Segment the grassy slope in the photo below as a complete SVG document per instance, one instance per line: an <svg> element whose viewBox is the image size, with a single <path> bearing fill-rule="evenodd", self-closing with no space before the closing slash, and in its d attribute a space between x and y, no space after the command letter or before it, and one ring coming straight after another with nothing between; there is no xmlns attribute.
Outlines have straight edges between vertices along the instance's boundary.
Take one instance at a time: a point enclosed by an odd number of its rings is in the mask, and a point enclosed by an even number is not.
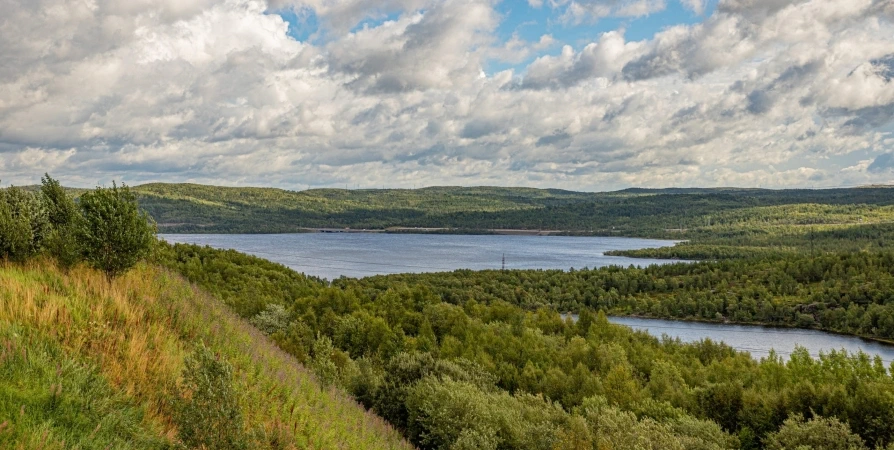
<svg viewBox="0 0 894 450"><path fill-rule="evenodd" d="M339 392L323 389L303 367L223 307L221 303L195 289L179 277L159 268L142 266L110 284L101 274L81 267L66 274L48 264L35 262L25 266L0 263L0 448L22 449L29 448L166 448L177 434L172 423L169 393L181 374L184 359L200 340L234 366L246 427L258 437L252 448L378 449L411 447L385 423Z"/></svg>

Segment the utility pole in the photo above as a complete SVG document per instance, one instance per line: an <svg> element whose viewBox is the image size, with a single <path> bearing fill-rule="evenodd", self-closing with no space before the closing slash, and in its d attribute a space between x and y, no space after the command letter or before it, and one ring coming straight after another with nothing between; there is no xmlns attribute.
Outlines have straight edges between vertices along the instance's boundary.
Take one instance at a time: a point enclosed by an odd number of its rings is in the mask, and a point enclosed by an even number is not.
<svg viewBox="0 0 894 450"><path fill-rule="evenodd" d="M502 258L502 266L501 271L504 272L505 272L506 266L506 262L505 253L503 253Z"/></svg>

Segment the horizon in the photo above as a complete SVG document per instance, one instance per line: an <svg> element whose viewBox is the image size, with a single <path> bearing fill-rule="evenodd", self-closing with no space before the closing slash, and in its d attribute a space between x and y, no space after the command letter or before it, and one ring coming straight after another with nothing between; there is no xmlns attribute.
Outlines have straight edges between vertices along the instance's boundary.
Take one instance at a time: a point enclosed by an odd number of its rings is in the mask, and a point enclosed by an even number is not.
<svg viewBox="0 0 894 450"><path fill-rule="evenodd" d="M131 185L160 182L237 186L261 185L290 190L352 186L407 188L419 185L500 185L602 192L638 187L652 189L685 186L754 186L767 189L852 187L894 183L894 3L886 0L390 0L382 3L365 0L149 0L142 2L111 0L81 4L60 0L9 0L0 4L0 55L6 63L0 73L0 180L20 185L33 183L39 173L50 172L67 185L91 187L119 180Z"/></svg>
<svg viewBox="0 0 894 450"><path fill-rule="evenodd" d="M829 190L879 188L894 188L894 184L871 184L840 186L779 187L713 186L679 186L657 187L630 186L618 189L602 190L579 190L551 187L483 185L436 185L405 187L340 187L336 186L316 187L310 187L302 189L293 189L264 185L237 185L207 184L188 181L176 182L148 181L135 184L118 182L119 187L125 184L129 187L134 188L151 185L189 185L207 187L231 189L271 189L289 192L303 192L317 190L366 191L409 191L444 188L465 189L500 189L553 190L569 192L594 194L619 192L635 190L655 191L678 190L692 190L741 191L756 190L775 191L798 190ZM90 186L78 186L61 183L64 188L71 189L89 190L99 187L108 187L112 183L98 184ZM40 179L33 183L17 185L13 184L0 185L0 189L11 187L36 188L40 186Z"/></svg>

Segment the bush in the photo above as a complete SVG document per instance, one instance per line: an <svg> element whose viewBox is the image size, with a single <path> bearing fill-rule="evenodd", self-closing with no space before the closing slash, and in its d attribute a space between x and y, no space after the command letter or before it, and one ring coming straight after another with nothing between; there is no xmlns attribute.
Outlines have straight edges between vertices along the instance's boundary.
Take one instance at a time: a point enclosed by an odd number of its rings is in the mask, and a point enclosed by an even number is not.
<svg viewBox="0 0 894 450"><path fill-rule="evenodd" d="M48 226L47 213L41 202L32 194L16 187L11 187L5 190L0 190L0 257L20 261L26 259L39 251L44 238L49 228Z"/></svg>
<svg viewBox="0 0 894 450"><path fill-rule="evenodd" d="M867 448L861 438L857 435L852 433L848 425L840 422L834 418L815 417L806 422L802 415L794 415L785 421L779 431L769 435L765 447L770 450L794 450L798 449L825 450L863 450Z"/></svg>
<svg viewBox="0 0 894 450"><path fill-rule="evenodd" d="M51 228L45 238L43 246L49 255L55 258L60 266L66 268L73 266L81 259L81 247L78 242L78 228L83 225L77 206L71 196L68 195L58 181L45 174L41 181L41 199L47 214L47 218Z"/></svg>
<svg viewBox="0 0 894 450"><path fill-rule="evenodd" d="M113 183L112 188L98 188L81 196L79 203L84 223L79 229L78 238L83 246L84 257L89 264L106 273L107 277L111 278L127 271L148 254L155 240L155 225L147 215L138 208L135 196L125 184L119 187Z"/></svg>
<svg viewBox="0 0 894 450"><path fill-rule="evenodd" d="M250 319L250 323L263 333L269 336L286 331L290 323L290 314L286 308L279 304L272 303L267 305L265 310Z"/></svg>
<svg viewBox="0 0 894 450"><path fill-rule="evenodd" d="M238 393L232 384L233 372L232 367L225 361L216 356L204 345L200 345L186 361L183 373L183 382L174 411L174 419L177 426L181 443L189 448L201 448L207 450L239 450L248 448L248 444L239 403Z"/></svg>

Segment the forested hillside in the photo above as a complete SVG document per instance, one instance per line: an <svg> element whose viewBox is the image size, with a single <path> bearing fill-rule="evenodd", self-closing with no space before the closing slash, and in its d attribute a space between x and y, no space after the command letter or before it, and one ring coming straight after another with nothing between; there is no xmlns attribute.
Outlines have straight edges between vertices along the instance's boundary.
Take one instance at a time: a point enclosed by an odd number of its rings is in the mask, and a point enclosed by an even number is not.
<svg viewBox="0 0 894 450"><path fill-rule="evenodd" d="M417 227L450 228L458 232L485 232L491 229L549 229L581 234L624 235L691 239L721 233L747 234L776 229L785 234L787 227L825 227L834 228L894 221L894 190L887 188L867 188L816 190L703 189L631 190L600 193L590 193L522 188L476 188L438 187L419 189L354 190L322 189L297 192L266 188L231 188L183 184L151 184L135 187L140 203L158 223L161 232L232 232L251 233L300 231L304 227L379 229L390 227Z"/></svg>
<svg viewBox="0 0 894 450"><path fill-rule="evenodd" d="M758 362L746 354L707 340L693 345L660 339L613 324L583 305L607 309L664 306L694 315L727 311L706 293L727 289L720 301L734 303L735 296L744 295L741 312L754 300L781 292L792 294L790 307L798 311L797 289L837 289L818 280L831 274L843 282L845 274L864 268L868 277L849 286L856 293L891 266L891 256L880 257L864 267L858 259L832 258L801 266L772 263L762 267L721 263L671 266L637 270L619 268L567 273L546 271L470 272L376 277L360 280L340 279L331 286L308 285L287 268L235 252L178 244L159 252L160 262L222 297L236 310L327 381L348 390L359 401L403 431L413 443L424 449L653 449L812 448L894 448L894 367L885 367L879 359L834 352L816 360L800 349L787 360L775 354ZM886 303L890 274L854 300ZM580 321L562 320L557 308L580 307ZM766 271L765 278L747 279Z"/></svg>

